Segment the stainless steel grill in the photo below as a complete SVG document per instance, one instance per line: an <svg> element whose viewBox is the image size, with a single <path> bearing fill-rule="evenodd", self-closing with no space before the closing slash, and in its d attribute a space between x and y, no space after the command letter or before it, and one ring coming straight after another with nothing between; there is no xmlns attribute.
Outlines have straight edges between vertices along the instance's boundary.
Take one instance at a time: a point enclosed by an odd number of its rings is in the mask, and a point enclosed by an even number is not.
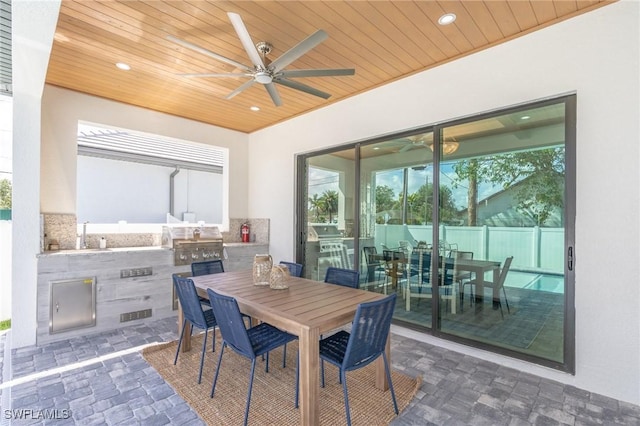
<svg viewBox="0 0 640 426"><path fill-rule="evenodd" d="M223 258L223 240L221 234L216 226L175 226L163 226L162 246L169 248L174 249L174 266L187 265L196 262L218 259Z"/></svg>

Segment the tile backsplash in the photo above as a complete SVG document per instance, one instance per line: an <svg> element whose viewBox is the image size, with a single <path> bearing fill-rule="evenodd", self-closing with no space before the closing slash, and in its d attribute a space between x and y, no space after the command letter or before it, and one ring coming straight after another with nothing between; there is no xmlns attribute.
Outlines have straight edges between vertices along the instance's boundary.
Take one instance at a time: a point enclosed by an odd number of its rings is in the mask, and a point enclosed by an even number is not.
<svg viewBox="0 0 640 426"><path fill-rule="evenodd" d="M50 244L58 244L59 250L75 250L78 232L76 214L67 214L43 213L41 217L41 249L48 252ZM88 248L98 248L100 238L104 236L107 241L107 248L128 247L137 247L158 246L162 244L162 233L126 233L102 234L88 233L86 240ZM228 232L222 232L224 243L236 243L241 242L240 228L243 223L248 223L250 227L250 241L259 244L269 244L269 219L251 219L239 218L230 220L230 228Z"/></svg>

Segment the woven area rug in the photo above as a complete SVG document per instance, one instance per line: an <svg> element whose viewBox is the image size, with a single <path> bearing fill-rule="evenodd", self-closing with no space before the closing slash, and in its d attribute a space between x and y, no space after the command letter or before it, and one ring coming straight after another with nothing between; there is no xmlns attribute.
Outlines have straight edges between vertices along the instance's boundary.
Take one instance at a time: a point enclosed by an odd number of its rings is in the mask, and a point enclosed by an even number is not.
<svg viewBox="0 0 640 426"><path fill-rule="evenodd" d="M201 385L197 380L203 334L192 338L192 351L180 353L177 365L173 365L177 341L146 348L142 352L144 358L209 425L235 425L243 423L250 371L250 361L227 348L224 353L215 396L210 398L211 387L221 346L217 332L216 352L212 354L209 337ZM297 342L292 342L287 347L287 368L282 368L283 349L278 349L270 353L269 373L265 373L264 362L259 360L256 365L249 417L249 425L298 425L300 420L299 410L294 408L296 358L297 354ZM359 370L347 373L347 380L352 425L388 425L395 417L390 391L383 392L375 387L375 369L372 364ZM320 422L324 425L346 425L345 408L342 387L338 382L338 369L325 362L325 388L320 388ZM392 371L392 379L400 412L406 408L420 387L421 377L413 378L396 371Z"/></svg>

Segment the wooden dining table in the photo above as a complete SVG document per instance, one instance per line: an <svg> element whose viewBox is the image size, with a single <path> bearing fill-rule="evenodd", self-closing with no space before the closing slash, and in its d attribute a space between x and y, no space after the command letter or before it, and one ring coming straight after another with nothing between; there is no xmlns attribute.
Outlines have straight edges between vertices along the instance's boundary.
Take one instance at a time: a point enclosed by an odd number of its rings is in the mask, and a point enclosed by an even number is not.
<svg viewBox="0 0 640 426"><path fill-rule="evenodd" d="M319 342L320 336L351 322L360 303L380 300L386 296L380 294L296 277L287 278L288 289L279 290L272 289L268 286L254 286L251 270L238 271L192 277L199 295L208 297L206 291L209 288L221 294L235 298L242 313L249 315L253 321L263 321L297 336L299 340L300 398L301 425L319 425L319 363ZM384 370L384 363L381 356L376 362L376 387L383 390L388 390L388 384ZM182 347L184 351L190 350L191 344L189 330L185 330ZM390 339L387 339L386 353L390 363ZM179 307L179 326L182 321L182 311Z"/></svg>

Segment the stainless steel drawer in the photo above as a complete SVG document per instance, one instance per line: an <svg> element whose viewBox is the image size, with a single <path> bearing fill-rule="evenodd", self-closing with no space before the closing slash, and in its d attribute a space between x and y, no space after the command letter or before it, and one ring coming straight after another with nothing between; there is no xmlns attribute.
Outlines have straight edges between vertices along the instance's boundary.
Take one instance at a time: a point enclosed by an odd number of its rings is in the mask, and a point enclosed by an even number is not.
<svg viewBox="0 0 640 426"><path fill-rule="evenodd" d="M81 328L95 326L96 322L96 278L93 277L68 280L50 281L50 313L49 330L50 334Z"/></svg>

